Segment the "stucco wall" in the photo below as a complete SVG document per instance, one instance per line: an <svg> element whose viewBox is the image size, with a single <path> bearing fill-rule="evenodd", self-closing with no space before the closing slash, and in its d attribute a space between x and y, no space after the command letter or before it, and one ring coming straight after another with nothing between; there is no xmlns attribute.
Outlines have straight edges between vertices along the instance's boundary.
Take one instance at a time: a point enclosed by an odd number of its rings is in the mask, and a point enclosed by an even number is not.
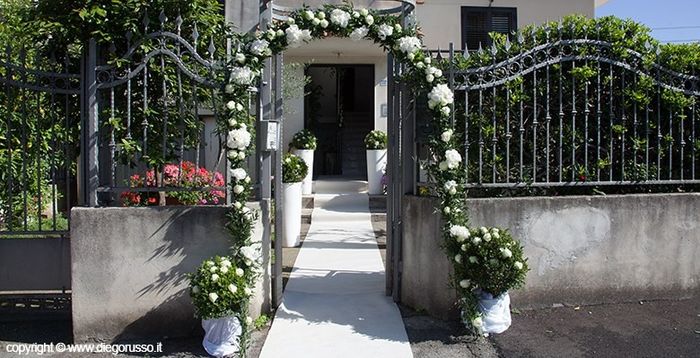
<svg viewBox="0 0 700 358"><path fill-rule="evenodd" d="M674 299L695 294L700 290L700 224L698 217L700 206L700 194L660 194L615 196L473 199L468 202L472 226L496 226L509 228L515 237L523 242L531 269L525 287L512 293L512 304L517 307L544 307L557 303L586 304L654 299ZM408 305L424 309L437 316L455 318L454 291L448 288L450 269L445 255L440 246L439 228L440 220L439 215L434 215L435 199L406 196L404 211L404 241L402 287L402 301Z"/></svg>
<svg viewBox="0 0 700 358"><path fill-rule="evenodd" d="M549 21L556 21L567 15L576 13L592 17L594 16L594 0L496 0L492 2L488 0L425 0L424 4L416 6L416 17L425 34L424 41L425 45L432 49L438 48L447 49L451 41L457 50L462 48L461 30L461 6L477 6L488 7L490 2L492 7L517 7L517 20L519 28L532 24L539 24Z"/></svg>
<svg viewBox="0 0 700 358"><path fill-rule="evenodd" d="M229 246L229 238L223 228L227 209L223 207L151 207L143 208L74 208L71 214L72 296L73 333L75 342L98 341L110 342L137 339L187 336L201 333L200 322L195 317L189 296L187 274L194 271L203 260L212 256L226 254ZM269 257L264 256L266 271L256 289L256 295L251 306L251 315L256 318L260 313L269 310ZM261 241L262 233L261 222L257 222L253 238Z"/></svg>

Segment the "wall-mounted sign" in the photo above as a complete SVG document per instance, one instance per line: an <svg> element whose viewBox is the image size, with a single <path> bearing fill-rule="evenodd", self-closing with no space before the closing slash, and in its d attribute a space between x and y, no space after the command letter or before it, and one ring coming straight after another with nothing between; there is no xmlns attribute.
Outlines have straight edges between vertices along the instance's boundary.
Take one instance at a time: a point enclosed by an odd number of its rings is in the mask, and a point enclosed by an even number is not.
<svg viewBox="0 0 700 358"><path fill-rule="evenodd" d="M386 87L388 85L388 81L386 78L381 80L379 85L383 87Z"/></svg>
<svg viewBox="0 0 700 358"><path fill-rule="evenodd" d="M263 134L265 135L264 141L266 150L271 151L278 150L279 146L279 122L273 122L269 121L263 123L266 123L266 130L263 130Z"/></svg>
<svg viewBox="0 0 700 358"><path fill-rule="evenodd" d="M386 103L384 103L380 105L380 116L383 117L387 117L388 115L388 107Z"/></svg>

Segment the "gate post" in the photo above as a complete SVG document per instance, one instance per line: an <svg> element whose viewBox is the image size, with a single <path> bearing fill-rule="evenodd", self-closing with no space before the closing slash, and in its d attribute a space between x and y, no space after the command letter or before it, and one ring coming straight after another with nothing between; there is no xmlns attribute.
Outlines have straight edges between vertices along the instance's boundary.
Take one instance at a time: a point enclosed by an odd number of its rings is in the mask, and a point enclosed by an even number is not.
<svg viewBox="0 0 700 358"><path fill-rule="evenodd" d="M96 78L97 56L97 47L95 39L90 39L88 44L83 52L83 60L81 66L81 144L80 148L81 154L80 168L81 170L79 178L80 186L80 204L84 206L94 207L98 206L97 191L99 185L98 158L98 140L99 136L98 119L97 86Z"/></svg>

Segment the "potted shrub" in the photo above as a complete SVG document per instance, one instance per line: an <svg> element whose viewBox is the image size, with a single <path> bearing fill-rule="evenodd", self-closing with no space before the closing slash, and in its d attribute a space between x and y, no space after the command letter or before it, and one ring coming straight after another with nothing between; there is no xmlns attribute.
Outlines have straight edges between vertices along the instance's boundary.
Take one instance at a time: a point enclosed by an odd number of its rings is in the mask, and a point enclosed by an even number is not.
<svg viewBox="0 0 700 358"><path fill-rule="evenodd" d="M522 245L512 237L508 231L497 228L488 228L484 227L468 229L463 226L455 225L450 228L450 238L447 242L446 248L453 262L455 283L459 294L462 311L462 318L465 324L480 334L501 333L509 327L511 322L509 290L521 287L524 283L528 268L527 260L524 256Z"/></svg>
<svg viewBox="0 0 700 358"><path fill-rule="evenodd" d="M203 262L196 272L190 275L190 294L198 317L202 318L202 326L205 332L203 346L210 355L219 357L232 355L240 350L240 340L243 330L241 319L251 321L246 314L248 301L252 293L242 265L238 265L233 257L221 257L217 256Z"/></svg>
<svg viewBox="0 0 700 358"><path fill-rule="evenodd" d="M368 193L371 195L378 195L383 193L382 180L386 166L387 156L387 134L380 130L373 130L366 136L364 141L367 151L367 166L368 188Z"/></svg>
<svg viewBox="0 0 700 358"><path fill-rule="evenodd" d="M317 139L311 131L304 129L293 136L291 144L290 144L293 149L293 154L301 158L306 164L308 169L307 174L302 181L302 195L308 195L312 194L312 182L313 172L314 152L317 147Z"/></svg>
<svg viewBox="0 0 700 358"><path fill-rule="evenodd" d="M284 157L282 165L284 205L283 209L284 221L284 230L283 247L294 247L298 246L300 242L302 203L302 181L306 176L308 172L308 166L301 158L288 152Z"/></svg>

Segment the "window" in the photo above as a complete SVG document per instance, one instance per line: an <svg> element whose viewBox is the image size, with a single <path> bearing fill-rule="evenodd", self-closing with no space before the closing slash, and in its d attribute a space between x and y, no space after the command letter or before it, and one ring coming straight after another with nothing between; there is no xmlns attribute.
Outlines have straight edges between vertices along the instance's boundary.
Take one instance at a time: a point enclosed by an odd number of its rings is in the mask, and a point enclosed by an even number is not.
<svg viewBox="0 0 700 358"><path fill-rule="evenodd" d="M473 50L478 49L480 44L484 47L490 46L491 40L488 33L494 32L506 34L510 34L517 29L517 8L495 7L465 7L461 7L462 33L462 46L467 45L468 49Z"/></svg>

